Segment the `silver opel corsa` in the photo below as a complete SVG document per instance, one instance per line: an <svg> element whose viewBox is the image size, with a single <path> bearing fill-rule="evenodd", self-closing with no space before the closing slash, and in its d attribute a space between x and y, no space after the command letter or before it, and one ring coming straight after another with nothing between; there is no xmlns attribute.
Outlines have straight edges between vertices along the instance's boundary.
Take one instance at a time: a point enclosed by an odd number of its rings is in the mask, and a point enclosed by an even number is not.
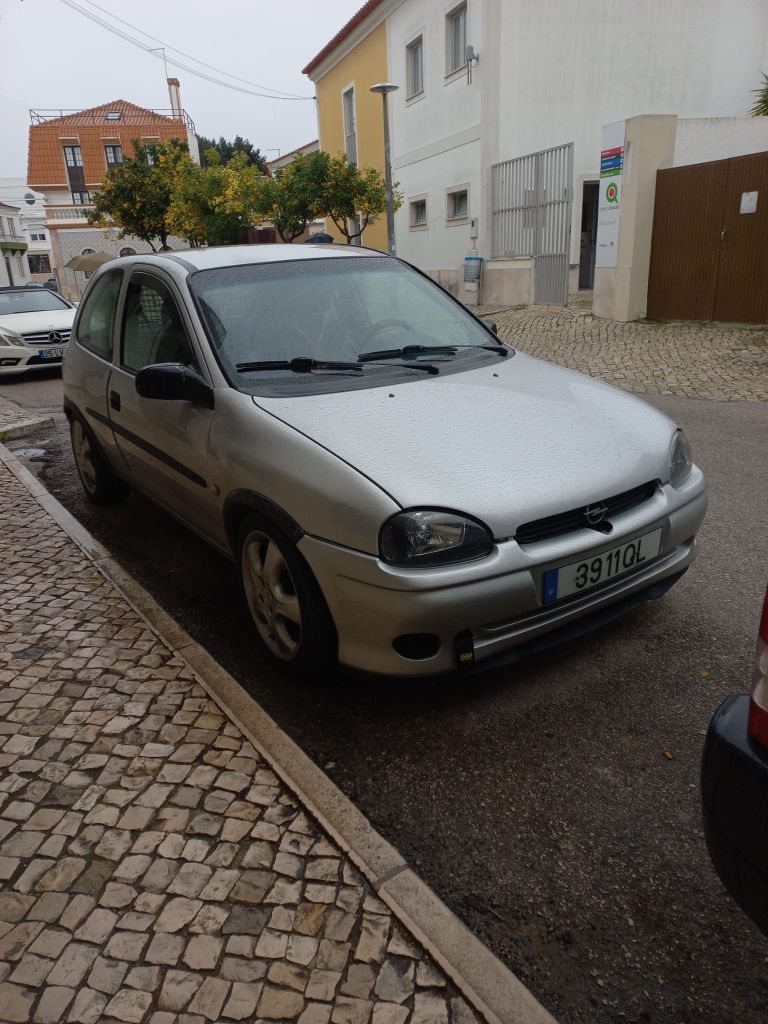
<svg viewBox="0 0 768 1024"><path fill-rule="evenodd" d="M118 500L131 486L164 508L239 565L247 605L265 652L293 676L315 674L335 663L374 673L411 676L500 664L596 627L643 600L660 597L690 566L706 505L705 481L680 428L648 404L585 376L518 353L430 279L398 259L362 248L280 245L205 249L113 260L95 273L79 308L62 373L75 460L85 491L96 503Z"/></svg>

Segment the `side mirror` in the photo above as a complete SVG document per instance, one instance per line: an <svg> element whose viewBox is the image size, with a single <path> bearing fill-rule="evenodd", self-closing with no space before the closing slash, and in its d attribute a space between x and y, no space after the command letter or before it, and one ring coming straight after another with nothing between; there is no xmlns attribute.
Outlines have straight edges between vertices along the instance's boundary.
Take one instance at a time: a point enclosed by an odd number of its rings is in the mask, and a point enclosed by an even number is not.
<svg viewBox="0 0 768 1024"><path fill-rule="evenodd" d="M492 320L484 319L485 325L490 329L493 334L498 336L498 327L496 322Z"/></svg>
<svg viewBox="0 0 768 1024"><path fill-rule="evenodd" d="M135 383L137 393L142 397L151 399L171 401L187 401L199 406L212 409L214 405L214 391L197 371L180 363L161 363L144 367L137 373Z"/></svg>

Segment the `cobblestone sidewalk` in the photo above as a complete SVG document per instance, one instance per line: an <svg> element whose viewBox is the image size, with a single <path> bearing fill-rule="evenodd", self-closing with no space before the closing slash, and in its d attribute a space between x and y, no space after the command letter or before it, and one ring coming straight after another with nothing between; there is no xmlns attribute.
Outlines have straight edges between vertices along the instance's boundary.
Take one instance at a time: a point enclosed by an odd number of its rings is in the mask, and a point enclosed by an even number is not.
<svg viewBox="0 0 768 1024"><path fill-rule="evenodd" d="M245 1021L356 1024L470 1024L478 1018L372 891L362 876L290 794L252 746L207 696L183 661L166 646L0 462L0 601L3 611L0 657L0 1022L120 1022L170 1024Z"/></svg>
<svg viewBox="0 0 768 1024"><path fill-rule="evenodd" d="M592 316L590 294L570 298L568 307L527 306L523 307L480 307L476 311L497 321L501 337L528 354L578 370L629 391L642 394L671 394L724 401L768 399L768 330L744 325L732 325L707 322L665 322L641 321L626 323L603 320Z"/></svg>

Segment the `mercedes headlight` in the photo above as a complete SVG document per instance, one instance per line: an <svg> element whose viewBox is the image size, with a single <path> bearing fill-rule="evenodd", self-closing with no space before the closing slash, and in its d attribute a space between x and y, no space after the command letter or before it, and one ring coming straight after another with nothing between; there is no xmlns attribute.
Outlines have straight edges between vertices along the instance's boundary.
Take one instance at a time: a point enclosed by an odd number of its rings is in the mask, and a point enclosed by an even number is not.
<svg viewBox="0 0 768 1024"><path fill-rule="evenodd" d="M0 327L0 346L9 346L16 347L25 345L22 335L8 328Z"/></svg>
<svg viewBox="0 0 768 1024"><path fill-rule="evenodd" d="M493 547L493 539L488 529L480 523L458 513L434 510L414 510L398 513L386 522L380 531L379 546L382 560L392 565L407 567L426 567L452 564L479 558L489 554Z"/></svg>
<svg viewBox="0 0 768 1024"><path fill-rule="evenodd" d="M673 436L669 451L669 478L672 485L678 487L682 485L690 475L693 464L692 451L689 443L682 430L678 429Z"/></svg>

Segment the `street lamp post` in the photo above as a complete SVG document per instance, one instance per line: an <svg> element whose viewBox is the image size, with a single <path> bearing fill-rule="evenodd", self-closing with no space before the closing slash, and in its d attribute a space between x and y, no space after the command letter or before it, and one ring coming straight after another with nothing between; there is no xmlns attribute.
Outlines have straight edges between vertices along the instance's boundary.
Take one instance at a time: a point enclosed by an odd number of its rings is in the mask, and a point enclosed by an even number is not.
<svg viewBox="0 0 768 1024"><path fill-rule="evenodd" d="M387 244L389 255L395 255L394 211L389 129L388 104L388 94L395 91L399 88L396 84L389 82L381 82L370 87L371 92L381 94L383 103L383 121L385 168L386 202L387 232Z"/></svg>

